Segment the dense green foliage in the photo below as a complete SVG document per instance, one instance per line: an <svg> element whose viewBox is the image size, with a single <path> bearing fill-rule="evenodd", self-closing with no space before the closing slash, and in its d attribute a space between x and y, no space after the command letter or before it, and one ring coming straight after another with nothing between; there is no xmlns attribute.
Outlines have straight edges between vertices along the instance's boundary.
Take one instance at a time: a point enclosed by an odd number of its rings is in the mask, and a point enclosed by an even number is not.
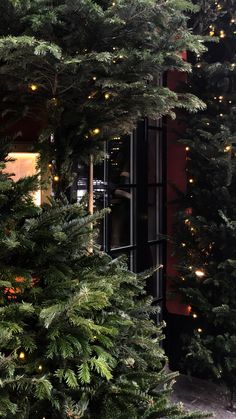
<svg viewBox="0 0 236 419"><path fill-rule="evenodd" d="M236 128L235 120L236 112L235 96L236 92L236 3L226 1L214 6L212 13L216 16L208 30L221 38L218 44L211 44L207 53L196 61L192 77L189 83L191 91L198 92L207 104L207 110L188 121L185 137L183 142L186 146L187 162L186 168L188 181L187 193L180 199L182 209L178 215L176 249L179 259L177 286L184 300L189 306L193 320L192 327L192 335L187 337L184 357L187 368L194 374L217 379L229 386L231 394L231 405L236 387L236 289L235 279L236 271L236 212L235 208L236 198L236 173L235 158Z"/></svg>
<svg viewBox="0 0 236 419"><path fill-rule="evenodd" d="M182 51L187 50L197 53L203 51L204 47L199 36L193 35L187 28L186 12L196 11L196 7L188 0L172 0L157 2L153 0L118 0L114 2L105 0L57 0L53 1L43 0L20 1L5 0L0 3L0 18L1 100L0 105L5 127L12 126L14 122L24 117L41 120L44 127L40 140L39 148L46 163L53 159L54 171L61 179L53 186L63 191L71 180L74 159L87 159L88 154L92 152L98 159L101 141L126 133L130 133L139 118L146 116L156 119L167 114L174 116L175 108L185 108L193 112L204 107L203 103L191 94L177 94L166 87L158 86L156 81L163 72L169 70L190 71L191 67L182 57Z"/></svg>
<svg viewBox="0 0 236 419"><path fill-rule="evenodd" d="M29 192L38 186L35 178L23 178L16 182L3 172L4 166L2 162L0 176L0 264L1 268L0 281L1 294L0 303L0 369L1 373L0 388L0 417L9 419L76 418L106 419L171 418L198 418L202 415L185 413L181 407L172 405L167 401L174 375L165 372L165 357L160 346L162 338L162 325L156 326L149 316L156 314L156 308L152 306L152 298L148 297L144 290L145 279L149 274L136 275L128 271L122 259L111 260L107 255L95 250L91 253L91 236L90 223L103 215L86 216L83 206L78 204L72 205L53 201L43 209L34 206Z"/></svg>

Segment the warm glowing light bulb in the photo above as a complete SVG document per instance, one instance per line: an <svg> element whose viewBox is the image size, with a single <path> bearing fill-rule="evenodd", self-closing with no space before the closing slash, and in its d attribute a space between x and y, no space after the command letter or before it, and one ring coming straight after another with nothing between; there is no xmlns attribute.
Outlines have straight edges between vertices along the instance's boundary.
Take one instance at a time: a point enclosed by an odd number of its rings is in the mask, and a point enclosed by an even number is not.
<svg viewBox="0 0 236 419"><path fill-rule="evenodd" d="M199 68L201 68L201 64L199 62L196 67Z"/></svg>
<svg viewBox="0 0 236 419"><path fill-rule="evenodd" d="M38 85L36 84L30 84L29 87L31 91L35 91L38 90Z"/></svg>
<svg viewBox="0 0 236 419"><path fill-rule="evenodd" d="M225 33L224 30L221 30L220 33L220 38L224 38L225 37Z"/></svg>
<svg viewBox="0 0 236 419"><path fill-rule="evenodd" d="M182 248L183 247L186 247L186 243L181 243Z"/></svg>
<svg viewBox="0 0 236 419"><path fill-rule="evenodd" d="M24 352L20 352L19 357L19 359L24 360L25 358L25 353Z"/></svg>
<svg viewBox="0 0 236 419"><path fill-rule="evenodd" d="M189 224L190 219L189 221L189 219L185 219L184 222L185 224Z"/></svg>
<svg viewBox="0 0 236 419"><path fill-rule="evenodd" d="M219 96L219 100L223 100L223 96Z"/></svg>
<svg viewBox="0 0 236 419"><path fill-rule="evenodd" d="M42 371L43 368L42 365L39 365L38 368L39 371Z"/></svg>
<svg viewBox="0 0 236 419"><path fill-rule="evenodd" d="M189 181L189 183L192 183L190 184L194 183L194 179L190 178Z"/></svg>
<svg viewBox="0 0 236 419"><path fill-rule="evenodd" d="M97 80L97 77L95 76L94 75L92 79L95 81Z"/></svg>
<svg viewBox="0 0 236 419"><path fill-rule="evenodd" d="M202 270L198 269L195 271L195 275L200 278L204 277L205 275L205 274Z"/></svg>
<svg viewBox="0 0 236 419"><path fill-rule="evenodd" d="M197 329L198 333L202 333L202 329L200 328Z"/></svg>
<svg viewBox="0 0 236 419"><path fill-rule="evenodd" d="M51 163L47 165L49 166L47 167L52 168L52 164Z"/></svg>
<svg viewBox="0 0 236 419"><path fill-rule="evenodd" d="M220 113L220 117L223 117L223 115L224 114Z"/></svg>
<svg viewBox="0 0 236 419"><path fill-rule="evenodd" d="M185 149L187 151L191 150L189 149L191 148L187 146Z"/></svg>
<svg viewBox="0 0 236 419"><path fill-rule="evenodd" d="M215 34L215 33L212 29L209 33L210 36L214 36Z"/></svg>
<svg viewBox="0 0 236 419"><path fill-rule="evenodd" d="M98 128L94 128L96 129L93 129L92 133L95 135L98 135L100 133L100 129Z"/></svg>
<svg viewBox="0 0 236 419"><path fill-rule="evenodd" d="M198 317L197 314L194 313L192 316L194 316L192 317L196 319Z"/></svg>
<svg viewBox="0 0 236 419"><path fill-rule="evenodd" d="M231 150L231 146L229 145L225 147L224 152L227 152Z"/></svg>
<svg viewBox="0 0 236 419"><path fill-rule="evenodd" d="M107 101L110 97L110 94L109 93L105 93L105 95L104 96Z"/></svg>
<svg viewBox="0 0 236 419"><path fill-rule="evenodd" d="M57 182L59 181L59 176L57 175L56 174L53 178L54 181Z"/></svg>

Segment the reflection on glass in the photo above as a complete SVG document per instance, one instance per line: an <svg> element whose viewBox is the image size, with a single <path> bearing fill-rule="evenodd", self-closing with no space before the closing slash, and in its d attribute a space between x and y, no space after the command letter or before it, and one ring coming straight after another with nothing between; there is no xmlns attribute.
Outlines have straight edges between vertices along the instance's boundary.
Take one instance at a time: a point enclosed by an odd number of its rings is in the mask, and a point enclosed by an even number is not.
<svg viewBox="0 0 236 419"><path fill-rule="evenodd" d="M150 184L154 184L156 183L157 175L157 140L158 133L157 131L149 130L148 143L148 183Z"/></svg>
<svg viewBox="0 0 236 419"><path fill-rule="evenodd" d="M158 271L153 274L149 281L150 281L150 285L148 286L151 286L152 294L154 298L158 298L162 296L161 289L161 282L162 273L163 273L162 269L159 269ZM150 246L150 251L152 262L150 266L156 266L160 264L161 264L160 246L158 245L154 245Z"/></svg>
<svg viewBox="0 0 236 419"><path fill-rule="evenodd" d="M111 222L111 248L126 246L132 243L131 231L132 231L131 225L132 221L131 219L132 211L132 192L130 188L124 186L115 188L112 194L111 201L110 200L111 212L110 218Z"/></svg>
<svg viewBox="0 0 236 419"><path fill-rule="evenodd" d="M162 181L162 169L160 156L161 150L161 134L160 132L155 130L149 129L148 134L148 182L149 184L153 184L158 183Z"/></svg>
<svg viewBox="0 0 236 419"><path fill-rule="evenodd" d="M162 118L157 119L153 119L149 118L148 120L149 126L157 128L161 128L162 126Z"/></svg>
<svg viewBox="0 0 236 419"><path fill-rule="evenodd" d="M160 157L161 149L161 134L160 132L155 130L149 129L148 134L148 183L150 184L161 182L162 172L161 161Z"/></svg>
<svg viewBox="0 0 236 419"><path fill-rule="evenodd" d="M131 157L130 149L131 141L129 136L125 136L127 137L118 138L110 141L109 146L109 181L115 185L124 184L130 184L130 155Z"/></svg>
<svg viewBox="0 0 236 419"><path fill-rule="evenodd" d="M98 211L103 209L106 205L107 189L107 184L104 180L104 163L94 166L93 193L94 200L93 201L94 207L94 211ZM77 196L77 201L80 202L81 200L88 191L88 167L85 165L78 165L78 171ZM98 233L96 241L97 240L98 244L103 245L105 236L104 233L104 220L99 220L97 224L97 229Z"/></svg>
<svg viewBox="0 0 236 419"><path fill-rule="evenodd" d="M131 145L131 138L127 136L125 137L119 138L112 140L109 144L109 175L110 197L110 206L112 211L110 216L111 236L111 248L115 248L130 245L132 242L132 218L133 192L129 185L130 183L130 177Z"/></svg>
<svg viewBox="0 0 236 419"><path fill-rule="evenodd" d="M160 217L160 205L159 201L160 189L159 187L149 187L148 190L148 240L157 240L159 239L160 227L159 223Z"/></svg>

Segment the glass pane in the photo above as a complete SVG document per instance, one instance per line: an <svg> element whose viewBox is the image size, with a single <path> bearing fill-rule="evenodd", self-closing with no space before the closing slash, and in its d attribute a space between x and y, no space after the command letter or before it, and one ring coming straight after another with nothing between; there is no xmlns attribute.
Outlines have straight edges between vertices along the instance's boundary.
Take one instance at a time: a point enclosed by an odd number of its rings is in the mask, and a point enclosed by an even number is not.
<svg viewBox="0 0 236 419"><path fill-rule="evenodd" d="M148 182L149 184L158 183L162 181L162 157L161 142L162 134L160 131L152 130L154 129L149 129L148 134Z"/></svg>
<svg viewBox="0 0 236 419"><path fill-rule="evenodd" d="M149 128L148 141L148 183L151 184L160 183L162 180L162 151L161 146L162 132L150 129Z"/></svg>
<svg viewBox="0 0 236 419"><path fill-rule="evenodd" d="M157 137L159 133L157 131L153 130L149 130L148 139L148 183L150 184L154 184L156 183L157 175Z"/></svg>
<svg viewBox="0 0 236 419"><path fill-rule="evenodd" d="M149 118L148 121L149 126L159 128L163 127L162 126L162 118L157 119L153 119Z"/></svg>
<svg viewBox="0 0 236 419"><path fill-rule="evenodd" d="M110 199L111 215L110 213L111 241L111 248L113 248L131 245L133 241L133 198L134 192L131 188L123 186L118 186L113 189Z"/></svg>
<svg viewBox="0 0 236 419"><path fill-rule="evenodd" d="M157 187L153 186L155 187L149 187L148 190L148 239L149 241L154 240L159 240L160 238L160 234L162 231L162 227L160 222L161 218L161 196L162 188L157 186Z"/></svg>
<svg viewBox="0 0 236 419"><path fill-rule="evenodd" d="M131 168L130 159L131 161L131 141L130 136L114 139L110 141L108 146L109 158L109 182L117 185L124 184L130 184L131 182L130 172Z"/></svg>
<svg viewBox="0 0 236 419"><path fill-rule="evenodd" d="M155 272L152 276L148 281L148 288L151 292L154 298L160 298L162 295L162 291L161 287L162 281L163 270L162 268ZM150 253L152 262L150 266L156 266L162 264L161 253L161 245L156 244L158 245L154 245L150 246Z"/></svg>

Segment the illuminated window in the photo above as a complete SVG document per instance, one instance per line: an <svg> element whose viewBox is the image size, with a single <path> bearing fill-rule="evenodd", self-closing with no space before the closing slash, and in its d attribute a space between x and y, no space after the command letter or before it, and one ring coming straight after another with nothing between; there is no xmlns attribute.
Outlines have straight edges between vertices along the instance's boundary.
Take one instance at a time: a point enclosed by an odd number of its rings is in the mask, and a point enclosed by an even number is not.
<svg viewBox="0 0 236 419"><path fill-rule="evenodd" d="M36 166L37 160L39 156L39 153L19 152L13 152L9 153L9 157L15 161L9 161L6 165L6 172L10 174L15 174L11 176L13 180L16 181L23 177L35 175L37 173ZM41 189L33 193L33 198L36 205L41 205Z"/></svg>

